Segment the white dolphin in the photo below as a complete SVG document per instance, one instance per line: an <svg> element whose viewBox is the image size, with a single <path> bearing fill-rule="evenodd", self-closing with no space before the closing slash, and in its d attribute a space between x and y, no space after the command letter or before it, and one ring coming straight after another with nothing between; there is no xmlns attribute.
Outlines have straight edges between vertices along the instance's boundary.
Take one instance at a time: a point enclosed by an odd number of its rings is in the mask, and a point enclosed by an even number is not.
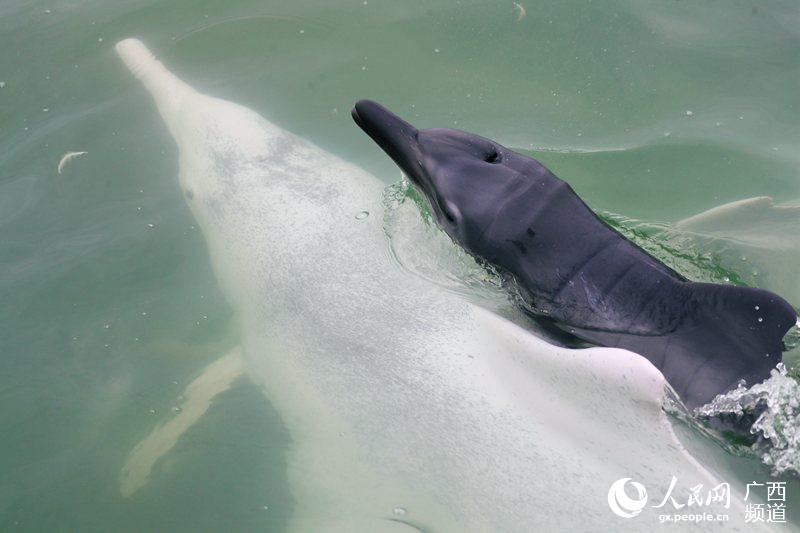
<svg viewBox="0 0 800 533"><path fill-rule="evenodd" d="M772 197L760 196L732 202L718 206L676 223L674 232L678 237L688 236L705 250L713 252L729 269L741 273L742 278L750 284L771 290L783 296L795 306L800 305L800 277L797 272L800 261L800 200L775 206Z"/></svg>
<svg viewBox="0 0 800 533"><path fill-rule="evenodd" d="M199 93L165 69L138 40L128 39L116 45L119 55L150 92L180 151L180 183L205 237L217 278L243 324L241 353L245 372L260 385L291 433L292 445L287 458L290 487L296 503L291 531L491 531L652 529L671 507L651 508L663 499L673 476L679 481L674 499L686 501L688 488L700 483L710 489L731 473L722 465L705 469L679 444L661 407L666 380L646 359L624 350L600 348L574 351L549 345L514 324L400 268L391 257L382 226L381 182L361 169L281 129L247 108ZM151 468L221 389L231 382L237 366L225 358L221 378L193 384L198 406L186 408L135 448L124 469L122 492L131 493L143 485ZM649 502L634 519L620 518L610 507L641 507L642 501L608 490L621 477L646 486ZM742 529L741 488L733 485L730 527Z"/></svg>

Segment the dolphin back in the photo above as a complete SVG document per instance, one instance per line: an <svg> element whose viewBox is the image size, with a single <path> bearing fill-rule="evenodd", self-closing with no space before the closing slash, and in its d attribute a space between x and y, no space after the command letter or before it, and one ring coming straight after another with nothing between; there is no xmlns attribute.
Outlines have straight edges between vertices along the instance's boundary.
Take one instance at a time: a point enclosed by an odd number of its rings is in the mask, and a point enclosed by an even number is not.
<svg viewBox="0 0 800 533"><path fill-rule="evenodd" d="M674 390L688 407L695 408L710 402L715 396L735 387L741 379L750 386L767 378L782 356L784 337L790 328L797 323L797 314L790 304L775 294L761 289L704 283L688 282L688 309L671 332L661 335L642 335L585 329L570 329L574 334L594 343L628 349L644 356L660 369Z"/></svg>
<svg viewBox="0 0 800 533"><path fill-rule="evenodd" d="M784 335L797 321L796 311L783 298L766 290L736 286L691 282L639 247L598 217L566 183L546 169L539 175L545 194L536 189L512 197L503 207L504 216L498 217L482 235L492 253L487 260L515 276L523 303L534 314L556 322L564 331L595 344L626 349L644 356L659 369L687 406L693 408L703 405L735 386L742 379L751 385L769 377L770 372L781 359Z"/></svg>

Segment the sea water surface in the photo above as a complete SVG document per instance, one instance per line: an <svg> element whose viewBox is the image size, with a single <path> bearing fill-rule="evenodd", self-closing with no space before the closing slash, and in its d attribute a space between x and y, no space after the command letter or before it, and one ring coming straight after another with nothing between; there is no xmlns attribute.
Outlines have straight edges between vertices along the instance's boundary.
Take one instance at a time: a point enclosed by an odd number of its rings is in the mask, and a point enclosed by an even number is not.
<svg viewBox="0 0 800 533"><path fill-rule="evenodd" d="M133 446L181 407L183 389L207 366L238 344L234 315L217 288L203 241L177 185L177 150L148 97L115 56L112 46L123 37L141 37L178 74L202 91L251 107L278 124L371 171L390 186L399 180L398 170L352 123L348 111L357 98L376 98L421 127L453 127L472 131L539 158L614 226L688 277L770 288L800 307L798 203L800 199L800 3L794 0L421 1L196 1L6 0L0 4L0 454L0 531L281 530L293 510L284 457L292 442L279 417L256 387L243 378L222 394L158 464L147 486L131 497L120 492L120 472ZM730 483L768 479L778 460L785 466L777 479L788 482L787 520L800 524L797 386L791 375L800 362L800 349L784 354L790 377L776 376L761 434L774 436L757 451L710 433L677 411L672 421L687 447L711 445L719 461L736 460L741 476ZM491 276L482 277L420 218L387 217L387 243L403 266L463 292L490 290ZM768 195L783 211L728 217L721 226L681 226L680 221L729 202ZM726 398L711 414L734 412L747 402L740 396ZM86 152L57 171L63 154L74 151ZM404 191L388 190L407 208Z"/></svg>

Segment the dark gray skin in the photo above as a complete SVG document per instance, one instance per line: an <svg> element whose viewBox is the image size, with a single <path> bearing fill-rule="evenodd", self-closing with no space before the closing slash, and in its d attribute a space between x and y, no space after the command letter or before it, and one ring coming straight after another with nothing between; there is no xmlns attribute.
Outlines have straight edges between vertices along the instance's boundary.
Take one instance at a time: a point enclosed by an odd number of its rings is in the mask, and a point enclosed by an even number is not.
<svg viewBox="0 0 800 533"><path fill-rule="evenodd" d="M577 337L595 344L627 349L646 357L660 370L688 408L700 407L745 379L748 385L762 381L782 358L784 335L798 321L794 308L779 296L760 289L690 282L604 224L567 184L534 159L512 151L491 140L462 131L447 129L418 130L374 101L361 100L351 112L355 121L396 163L428 200L440 226L463 248L476 257L510 274L519 288L526 307Z"/></svg>

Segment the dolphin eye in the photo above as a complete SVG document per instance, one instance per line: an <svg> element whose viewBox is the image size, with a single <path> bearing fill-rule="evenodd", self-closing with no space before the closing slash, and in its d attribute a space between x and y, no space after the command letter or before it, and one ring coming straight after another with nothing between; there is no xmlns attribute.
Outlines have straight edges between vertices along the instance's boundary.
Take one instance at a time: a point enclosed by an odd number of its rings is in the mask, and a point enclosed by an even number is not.
<svg viewBox="0 0 800 533"><path fill-rule="evenodd" d="M499 162L500 158L498 151L494 150L492 150L484 159L485 162L490 163L495 163Z"/></svg>

